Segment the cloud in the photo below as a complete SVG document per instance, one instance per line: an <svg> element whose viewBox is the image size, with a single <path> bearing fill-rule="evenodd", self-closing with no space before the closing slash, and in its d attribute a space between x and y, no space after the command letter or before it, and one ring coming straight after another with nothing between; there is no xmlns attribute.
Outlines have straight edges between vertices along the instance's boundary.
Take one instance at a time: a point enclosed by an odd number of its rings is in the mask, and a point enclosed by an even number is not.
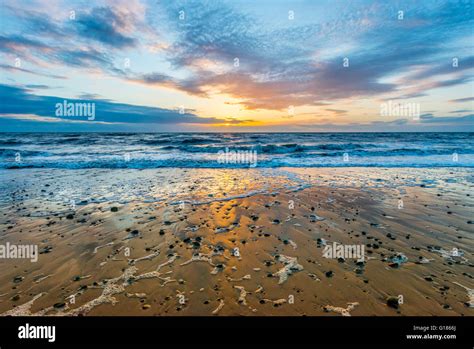
<svg viewBox="0 0 474 349"><path fill-rule="evenodd" d="M454 125L457 124L464 125L473 127L474 125L474 114L470 114L466 115L457 117L438 117L426 119L421 119L421 123L442 124Z"/></svg>
<svg viewBox="0 0 474 349"><path fill-rule="evenodd" d="M111 71L115 69L111 58L105 53L92 48L86 48L82 49L71 50L67 49L59 50L55 53L55 59L63 64L71 67L88 68L92 68L96 67Z"/></svg>
<svg viewBox="0 0 474 349"><path fill-rule="evenodd" d="M58 75L43 73L36 71L19 67L11 66L4 64L0 64L0 69L10 71L17 72L21 72L35 75L45 77L59 79L66 79L66 77Z"/></svg>
<svg viewBox="0 0 474 349"><path fill-rule="evenodd" d="M474 97L465 97L467 98L462 98L450 100L450 102L459 103L470 102L474 101Z"/></svg>
<svg viewBox="0 0 474 349"><path fill-rule="evenodd" d="M424 5L410 10L410 16L419 16L419 22L407 21L403 23L396 22L393 16L399 11L378 3L376 13L370 13L366 5L356 5L340 15L340 18L322 23L296 25L289 28L260 28L258 21L247 14L242 14L227 2L207 2L187 1L179 4L171 3L166 6L177 36L169 52L169 58L175 68L192 70L193 74L187 78L177 79L158 73L150 73L136 77L137 81L147 84L174 88L192 95L211 97L215 93L227 94L240 100L246 109L258 109L281 110L291 105L318 105L321 101L360 97L369 97L387 93L395 93L401 98L412 98L425 96L428 90L465 84L471 81L471 76L462 74L472 68L474 57L460 58L460 64L456 71L457 76L446 80L432 80L439 75L454 72L450 59L443 63L432 63L435 58L447 52L442 39L446 37L445 31L458 27L466 29L471 21L463 5L448 6L443 4L431 9L428 16ZM345 36L354 41L353 48L336 57L313 57L308 47L320 48L332 44L329 39L346 40ZM424 63L427 69L412 76L406 83L409 89L400 84L381 81L386 77L399 73ZM214 62L214 66L225 67L224 71L214 71L199 64L203 58ZM184 21L175 20L179 10L185 10L186 16ZM353 12L359 9L362 17L354 21ZM343 67L343 57L349 57L349 67ZM233 66L236 58L240 61L238 67Z"/></svg>
<svg viewBox="0 0 474 349"><path fill-rule="evenodd" d="M111 100L103 98L103 97L98 94L84 92L76 97L78 97L78 99L85 100L98 100L109 101L107 102L111 101Z"/></svg>
<svg viewBox="0 0 474 349"><path fill-rule="evenodd" d="M142 37L151 34L149 30L144 29L145 25L138 23L138 15L124 8L112 7L97 7L76 13L76 20L69 19L69 11L66 10L61 22L50 17L48 13L17 8L12 6L6 6L5 10L17 19L24 27L20 35L7 32L0 34L0 51L13 57L19 57L36 65L45 67L60 66L89 69L97 69L109 75L121 76L125 74L123 70L116 68L113 62L116 53L109 51L135 47L139 40L132 36L140 33ZM25 72L36 74L33 70L21 70ZM39 72L35 75L44 75Z"/></svg>
<svg viewBox="0 0 474 349"><path fill-rule="evenodd" d="M273 7L267 4L232 1L195 0L175 1L101 0L99 6L76 2L76 20L69 20L69 7L65 10L54 4L42 4L29 8L21 8L12 1L4 7L7 14L0 35L0 53L8 59L22 56L29 64L28 69L0 64L0 68L8 73L8 78L16 83L14 73L27 73L42 77L64 78L65 70L92 71L102 77L115 77L142 84L151 88L168 88L199 98L208 98L211 104L215 95L220 104L240 104L240 109L282 111L291 106L327 106L333 117L351 112L337 107L338 101L386 99L406 99L430 96L430 91L436 89L461 88L473 82L474 57L469 52L473 26L472 10L468 2L370 2L333 3L328 9L324 4L300 3L299 8L308 9L307 13L297 13L297 20L288 21L275 15L280 12L286 15L287 8L276 2ZM172 123L173 119L216 123L227 122L225 118L200 118L194 113L178 114L174 110L126 105L86 93L82 97L96 101L113 123L120 119L129 122ZM33 114L34 107L28 103L21 111L19 100L39 99L39 113L51 112L52 97L32 95L30 91L10 92L9 98L17 96L18 109L9 112ZM133 58L138 63L125 71L115 63L123 56ZM399 21L396 17L401 8L405 10L405 19ZM460 59L457 69L452 66L453 55ZM75 96L78 91L71 85L65 89ZM465 97L450 102L472 101L472 97ZM41 79L28 85L46 85ZM184 20L179 19L179 12L184 10ZM160 47L158 51L151 52L149 47ZM348 58L348 66L343 65L343 58ZM222 101L222 96L229 97L231 101ZM85 81L76 75L74 81ZM324 10L324 17L319 14L319 9Z"/></svg>
<svg viewBox="0 0 474 349"><path fill-rule="evenodd" d="M411 76L411 80L418 80L422 79L431 78L438 75L451 74L455 74L462 71L474 68L474 56L463 58L459 58L458 66L454 67L452 62L443 62L438 64L434 64L423 70Z"/></svg>
<svg viewBox="0 0 474 349"><path fill-rule="evenodd" d="M30 89L50 89L51 87L46 85L40 84L29 84L25 85L25 88Z"/></svg>
<svg viewBox="0 0 474 349"><path fill-rule="evenodd" d="M426 114L421 114L420 117L420 119L431 119L435 117L432 113L424 113Z"/></svg>
<svg viewBox="0 0 474 349"><path fill-rule="evenodd" d="M329 108L324 110L329 111L334 113L337 114L341 115L339 114L344 114L348 112L347 110L337 109L335 109Z"/></svg>
<svg viewBox="0 0 474 349"><path fill-rule="evenodd" d="M116 68L113 63L110 55L103 51L90 47L82 47L71 49L68 45L60 46L50 46L32 39L27 39L23 37L11 36L13 37L0 37L0 51L8 53L20 57L27 57L31 55L42 61L44 65L58 64L70 67L83 68L98 68L104 71L112 72L119 76L125 73L121 70ZM38 75L61 78L62 77L32 71L24 69L5 65L0 65L4 69L21 71Z"/></svg>
<svg viewBox="0 0 474 349"><path fill-rule="evenodd" d="M24 36L14 35L10 36L6 36L0 35L0 50L4 52L16 54L24 50L33 49L45 52L51 49L48 45L37 40L28 38Z"/></svg>
<svg viewBox="0 0 474 349"><path fill-rule="evenodd" d="M148 124L215 124L229 122L225 119L209 118L198 117L194 114L187 112L182 114L175 110L153 107L133 105L121 103L117 103L102 99L65 99L70 103L95 103L95 118L94 122L119 123ZM2 102L0 105L0 115L16 115L16 119L21 115L35 115L39 117L43 117L56 118L55 112L57 103L63 104L64 98L49 96L40 96L32 94L28 90L23 88L0 84L0 94L2 97ZM69 116L61 119L66 122L84 121L87 117L79 116Z"/></svg>
<svg viewBox="0 0 474 349"><path fill-rule="evenodd" d="M132 17L128 17L111 7L97 7L84 14L82 13L78 14L77 24L78 22L77 33L82 37L98 41L98 42L117 48L133 47L137 44L137 40L131 36L126 36L125 31L129 26L133 26L128 20Z"/></svg>
<svg viewBox="0 0 474 349"><path fill-rule="evenodd" d="M400 119L389 121L376 121L365 123L356 123L345 125L331 123L319 124L303 124L295 125L292 129L303 131L314 131L349 132L451 132L474 132L474 114L456 117L421 117L419 121L415 121L407 119Z"/></svg>
<svg viewBox="0 0 474 349"><path fill-rule="evenodd" d="M456 110L449 112L452 113L468 113L473 111L469 109L459 109L461 110Z"/></svg>

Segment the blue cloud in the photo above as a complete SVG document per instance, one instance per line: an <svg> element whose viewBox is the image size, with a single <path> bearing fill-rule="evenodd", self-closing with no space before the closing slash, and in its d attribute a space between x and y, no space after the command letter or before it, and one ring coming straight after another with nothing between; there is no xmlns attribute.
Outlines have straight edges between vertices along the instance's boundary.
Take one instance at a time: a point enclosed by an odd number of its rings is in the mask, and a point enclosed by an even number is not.
<svg viewBox="0 0 474 349"><path fill-rule="evenodd" d="M102 99L65 99L70 103L95 103L95 118L92 122L118 123L139 124L209 124L222 122L226 122L226 119L206 118L202 118L198 117L194 114L187 112L181 114L177 110L117 103ZM23 88L0 84L0 94L2 102L0 105L0 115L33 115L44 117L56 118L55 112L57 103L64 104L65 98L50 96L40 96L32 94L27 88ZM87 118L83 116L68 116L63 118L65 122L72 121L87 121Z"/></svg>
<svg viewBox="0 0 474 349"><path fill-rule="evenodd" d="M132 47L137 44L137 40L131 36L127 36L120 32L121 28L125 27L127 20L124 16L113 10L113 8L107 7L97 7L99 8L94 8L88 13L78 15L77 24L78 22L77 32L81 37L92 39L107 45L118 48Z"/></svg>

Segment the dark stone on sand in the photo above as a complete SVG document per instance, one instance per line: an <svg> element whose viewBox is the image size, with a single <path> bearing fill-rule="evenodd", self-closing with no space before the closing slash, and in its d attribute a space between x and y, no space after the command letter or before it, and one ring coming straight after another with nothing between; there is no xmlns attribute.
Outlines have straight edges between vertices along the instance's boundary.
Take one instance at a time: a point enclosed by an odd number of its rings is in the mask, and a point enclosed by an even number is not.
<svg viewBox="0 0 474 349"><path fill-rule="evenodd" d="M262 299L258 302L261 304L265 304L266 303L264 299Z"/></svg>
<svg viewBox="0 0 474 349"><path fill-rule="evenodd" d="M68 214L66 217L66 219L73 219L74 218L74 214Z"/></svg>
<svg viewBox="0 0 474 349"><path fill-rule="evenodd" d="M66 304L63 302L58 302L60 303L55 303L53 306L54 308L59 309L64 308Z"/></svg>
<svg viewBox="0 0 474 349"><path fill-rule="evenodd" d="M165 232L162 228L159 232L159 235L164 235L165 233Z"/></svg>
<svg viewBox="0 0 474 349"><path fill-rule="evenodd" d="M326 277L330 278L331 277L335 274L331 271L329 271L325 273Z"/></svg>
<svg viewBox="0 0 474 349"><path fill-rule="evenodd" d="M13 301L18 301L20 298L20 294L19 296L18 294L14 296L10 299Z"/></svg>
<svg viewBox="0 0 474 349"><path fill-rule="evenodd" d="M75 276L74 278L73 276L73 281L80 281L81 280L80 276Z"/></svg>
<svg viewBox="0 0 474 349"><path fill-rule="evenodd" d="M425 277L424 279L429 282L432 282L434 280L430 277Z"/></svg>
<svg viewBox="0 0 474 349"><path fill-rule="evenodd" d="M167 225L171 225L173 223L169 221L164 221L163 224Z"/></svg>
<svg viewBox="0 0 474 349"><path fill-rule="evenodd" d="M118 211L118 207L111 207L110 211L111 209L111 212L117 212Z"/></svg>
<svg viewBox="0 0 474 349"><path fill-rule="evenodd" d="M18 283L22 281L23 281L24 277L22 276L17 276L15 277L14 277L13 281L14 283Z"/></svg>
<svg viewBox="0 0 474 349"><path fill-rule="evenodd" d="M467 224L474 224L474 221L469 220L468 222L467 220Z"/></svg>
<svg viewBox="0 0 474 349"><path fill-rule="evenodd" d="M51 252L52 248L52 246L47 246L43 248L42 248L39 253L40 254L45 254Z"/></svg>
<svg viewBox="0 0 474 349"><path fill-rule="evenodd" d="M398 297L395 297L391 296L387 298L386 303L389 307L391 307L395 309L398 309L399 307L399 302Z"/></svg>
<svg viewBox="0 0 474 349"><path fill-rule="evenodd" d="M345 261L345 259L341 257L340 257L337 259L339 263L344 263Z"/></svg>

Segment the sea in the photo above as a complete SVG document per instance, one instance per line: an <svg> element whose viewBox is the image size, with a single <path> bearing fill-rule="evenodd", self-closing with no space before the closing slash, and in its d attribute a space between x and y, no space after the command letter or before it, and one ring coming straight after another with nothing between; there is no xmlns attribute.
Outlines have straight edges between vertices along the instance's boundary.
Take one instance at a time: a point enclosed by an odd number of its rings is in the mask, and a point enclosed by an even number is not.
<svg viewBox="0 0 474 349"><path fill-rule="evenodd" d="M474 167L474 133L464 133L0 133L0 169L45 168L79 169L96 168L122 168L141 169L164 168L244 168L248 167L265 168L294 167Z"/></svg>

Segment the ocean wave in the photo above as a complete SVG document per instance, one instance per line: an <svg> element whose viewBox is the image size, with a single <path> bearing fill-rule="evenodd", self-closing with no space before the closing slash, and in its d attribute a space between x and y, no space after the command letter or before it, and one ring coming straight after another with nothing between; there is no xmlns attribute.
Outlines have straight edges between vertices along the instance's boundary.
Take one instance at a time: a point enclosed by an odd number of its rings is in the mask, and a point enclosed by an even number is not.
<svg viewBox="0 0 474 349"><path fill-rule="evenodd" d="M404 161L388 161L383 159L371 160L365 158L363 159L352 160L348 162L340 161L296 161L292 158L279 160L274 159L261 161L254 163L223 163L213 160L208 160L202 159L198 160L180 159L156 160L145 160L123 161L111 160L69 161L44 161L0 162L0 169L42 168L81 169L96 168L127 169L184 168L267 168L290 167L300 168L309 167L418 167L422 168L435 167L461 167L474 168L474 158L469 161L460 162L454 162L447 159L439 159L436 161L423 162L416 159L412 159Z"/></svg>
<svg viewBox="0 0 474 349"><path fill-rule="evenodd" d="M453 152L469 154L474 154L474 149L460 149L451 147L426 149L420 148L391 148L387 145L369 144L355 144L353 143L337 144L304 145L300 144L288 143L290 144L267 144L263 145L259 144L230 144L226 146L213 144L208 146L201 145L195 146L166 146L161 149L166 150L178 149L183 152L194 153L207 153L211 154L218 153L222 151L255 151L262 154L298 154L295 156L312 156L316 155L327 156L341 156L345 153L362 156L387 156L410 155L441 155L452 154Z"/></svg>
<svg viewBox="0 0 474 349"><path fill-rule="evenodd" d="M26 143L21 140L16 140L11 139L7 140L0 140L0 146L4 146L19 145L25 144Z"/></svg>
<svg viewBox="0 0 474 349"><path fill-rule="evenodd" d="M222 141L218 139L200 138L185 138L185 139L177 141L177 143L188 144L208 144L219 143Z"/></svg>
<svg viewBox="0 0 474 349"><path fill-rule="evenodd" d="M87 137L89 138L81 137L68 137L68 138L46 139L42 139L36 142L36 144L43 145L69 145L67 144L76 145L84 145L93 144L97 141L92 137Z"/></svg>
<svg viewBox="0 0 474 349"><path fill-rule="evenodd" d="M0 158L15 158L18 153L21 157L29 156L40 157L40 156L45 157L49 156L50 154L46 152L40 151L26 150L7 148L0 148Z"/></svg>
<svg viewBox="0 0 474 349"><path fill-rule="evenodd" d="M112 168L207 167L212 168L223 167L249 167L244 164L221 164L216 161L220 151L256 151L258 160L256 167L319 167L362 166L412 167L464 166L471 167L474 162L474 133L343 133L326 134L266 133L217 134L203 133L162 133L158 134L148 133L72 133L64 134L42 133L26 133L22 134L0 133L0 168L48 167L69 168ZM21 163L14 162L17 152L21 155ZM454 164L452 159L456 152L460 160ZM342 159L346 153L350 160L346 164ZM131 161L123 162L126 154L130 155Z"/></svg>
<svg viewBox="0 0 474 349"><path fill-rule="evenodd" d="M168 138L166 139L152 139L136 140L135 144L154 145L159 145L168 144L170 143L170 139Z"/></svg>

